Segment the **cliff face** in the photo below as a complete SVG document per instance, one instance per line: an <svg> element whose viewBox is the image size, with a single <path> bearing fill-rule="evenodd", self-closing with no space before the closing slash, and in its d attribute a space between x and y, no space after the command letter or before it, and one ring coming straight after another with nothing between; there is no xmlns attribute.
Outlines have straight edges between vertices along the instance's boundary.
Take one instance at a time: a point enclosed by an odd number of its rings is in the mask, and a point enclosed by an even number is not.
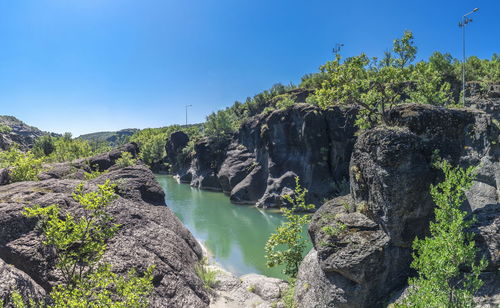
<svg viewBox="0 0 500 308"><path fill-rule="evenodd" d="M429 192L429 186L442 180L442 173L432 167L432 155L435 150L439 150L440 156L464 167L479 165L477 178L468 194L468 202L464 207L479 219L472 229L476 234L476 241L481 253L489 262L489 266L483 277L488 284L482 289L483 301L492 303L499 300L500 288L498 275L500 248L500 200L499 127L493 115L474 109L453 110L418 104L396 106L390 113L387 120L390 127L381 127L364 132L357 140L350 163L351 195L326 202L315 215L308 230L315 246L300 266L296 297L302 307L381 307L394 291L404 287L410 273L411 245L414 237L428 235L428 227L434 208ZM327 234L324 227L346 226L335 235Z"/></svg>
<svg viewBox="0 0 500 308"><path fill-rule="evenodd" d="M42 245L42 238L36 227L36 220L24 217L21 212L24 207L36 204L43 206L58 204L65 210L72 212L77 211L78 207L71 195L75 188L83 179L83 171L90 171L89 167L97 163L101 170L108 171L97 178L86 182L86 189L93 190L107 179L117 184L116 190L118 197L107 209L121 227L119 231L110 241L104 259L111 264L113 272L124 273L135 267L140 273L151 265L155 265L154 278L154 290L150 299L151 307L208 307L209 299L202 282L195 273L194 266L202 256L202 250L194 238L165 204L163 191L148 168L143 164L119 169L114 163L122 151L128 151L135 155L137 150L136 145L130 144L120 149L89 159L90 164L85 160L70 163L54 164L40 176L41 180L36 182L22 182L0 186L0 298L4 298L10 290L17 289L24 295L43 296L58 282L57 272L54 267L54 259L49 250Z"/></svg>
<svg viewBox="0 0 500 308"><path fill-rule="evenodd" d="M311 202L319 202L322 198L338 193L338 184L347 181L349 161L355 139L354 117L356 110L335 108L324 110L306 104L298 104L285 110L278 110L251 118L243 124L238 133L230 140L203 140L194 147L196 151L189 168L178 167L178 175L182 182L188 182L195 187L222 191L229 194L232 202L243 204L256 204L262 207L281 206L281 196L291 192L295 185L294 177L299 176L302 185L310 191L309 196Z"/></svg>
<svg viewBox="0 0 500 308"><path fill-rule="evenodd" d="M0 131L0 150L5 150L9 148L13 144L17 144L21 150L26 151L30 149L34 145L36 138L49 134L49 133L42 131L35 127L30 126L12 116L0 116L0 126L4 126L9 127L8 131ZM57 134L53 134L54 136Z"/></svg>

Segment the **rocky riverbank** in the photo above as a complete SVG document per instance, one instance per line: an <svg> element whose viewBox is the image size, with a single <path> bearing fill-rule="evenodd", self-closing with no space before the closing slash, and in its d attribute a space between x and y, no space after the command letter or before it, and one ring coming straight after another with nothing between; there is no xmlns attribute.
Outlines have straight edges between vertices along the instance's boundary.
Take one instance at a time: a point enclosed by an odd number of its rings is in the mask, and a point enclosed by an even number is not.
<svg viewBox="0 0 500 308"><path fill-rule="evenodd" d="M121 149L85 160L48 166L47 171L40 176L41 181L23 182L0 186L0 277L0 298L5 298L10 291L19 290L22 295L40 297L47 293L59 280L50 252L41 244L41 236L36 227L36 221L20 214L24 207L36 204L43 206L57 204L71 212L77 210L77 205L71 196L76 186L84 180L83 171L90 171L90 166L98 165L101 171L107 171L98 177L86 182L86 189L91 191L108 179L117 184L116 192L119 196L108 208L110 213L121 226L120 231L109 243L104 259L112 265L113 272L124 273L135 267L140 273L151 265L155 265L153 284L154 290L150 298L151 307L208 307L210 300L202 282L193 269L202 256L201 248L191 234L164 203L164 192L155 180L153 174L146 166L140 164L122 169L114 164L122 151L128 151L135 155L137 151L136 145L130 144Z"/></svg>

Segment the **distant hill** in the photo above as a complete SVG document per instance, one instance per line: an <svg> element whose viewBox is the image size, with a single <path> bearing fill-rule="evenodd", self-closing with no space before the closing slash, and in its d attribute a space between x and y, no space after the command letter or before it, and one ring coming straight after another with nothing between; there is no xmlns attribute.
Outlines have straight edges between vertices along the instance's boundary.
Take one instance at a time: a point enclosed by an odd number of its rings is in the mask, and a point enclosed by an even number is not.
<svg viewBox="0 0 500 308"><path fill-rule="evenodd" d="M4 150L9 149L11 145L15 143L19 145L20 149L24 151L29 149L33 146L36 139L41 136L49 134L53 136L58 136L57 134L53 133L44 132L37 128L26 124L20 120L15 117L11 116L0 116L0 150Z"/></svg>
<svg viewBox="0 0 500 308"><path fill-rule="evenodd" d="M126 140L136 132L140 130L131 128L129 129L123 129L118 131L110 132L98 132L87 134L82 135L78 137L78 138L90 141L105 142L112 146L116 146L126 142Z"/></svg>

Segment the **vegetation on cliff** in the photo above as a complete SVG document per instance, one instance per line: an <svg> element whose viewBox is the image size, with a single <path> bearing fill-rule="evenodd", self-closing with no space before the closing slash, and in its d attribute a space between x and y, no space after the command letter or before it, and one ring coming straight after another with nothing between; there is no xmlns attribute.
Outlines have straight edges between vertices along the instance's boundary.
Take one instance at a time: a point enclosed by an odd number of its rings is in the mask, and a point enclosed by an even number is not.
<svg viewBox="0 0 500 308"><path fill-rule="evenodd" d="M32 299L28 300L21 298L19 294L14 292L10 299L15 308L26 307L148 307L147 297L153 288L152 281L154 268L150 266L144 275L139 276L134 269L129 271L127 275L118 275L112 272L109 264L102 262L102 258L107 248L107 243L121 227L113 222L113 217L106 212L106 208L116 196L114 191L115 187L108 179L104 184L98 186L98 191L86 192L83 182L76 188L73 199L81 205L81 215L74 215L61 209L59 205L52 205L45 207L35 206L25 208L24 215L30 218L38 218L44 238L43 244L47 246L55 257L55 263L61 278L61 284L55 286L46 301L37 303Z"/></svg>
<svg viewBox="0 0 500 308"><path fill-rule="evenodd" d="M316 207L312 204L306 204L306 195L308 190L301 187L299 178L295 177L295 189L293 195L285 195L284 198L290 203L291 207L282 207L281 212L287 221L283 223L277 228L275 233L270 236L265 246L266 257L267 261L267 266L272 267L284 264L285 266L283 273L293 278L297 277L298 269L303 257L306 246L306 239L303 238L302 233L304 226L310 222L311 214L304 214L299 212L310 211Z"/></svg>
<svg viewBox="0 0 500 308"><path fill-rule="evenodd" d="M417 271L418 276L409 279L410 289L408 297L404 301L404 307L474 307L473 295L484 284L479 277L482 270L486 269L487 261L483 258L478 264L476 260L477 249L473 238L475 234L466 231L471 225L473 221L467 218L468 213L459 209L465 200L465 192L471 187L474 176L474 168L470 167L464 170L460 167L453 167L444 159L439 164L445 176L445 180L437 185L431 185L430 193L437 206L435 210L435 221L430 223L430 237L420 239L416 238L413 244L414 253L411 267ZM469 272L463 272L464 268Z"/></svg>

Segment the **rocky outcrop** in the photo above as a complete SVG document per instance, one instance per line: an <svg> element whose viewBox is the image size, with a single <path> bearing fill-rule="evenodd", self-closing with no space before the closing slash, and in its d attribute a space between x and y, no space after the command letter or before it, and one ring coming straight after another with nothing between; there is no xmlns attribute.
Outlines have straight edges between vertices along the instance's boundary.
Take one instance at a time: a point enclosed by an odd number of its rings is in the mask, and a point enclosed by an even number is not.
<svg viewBox="0 0 500 308"><path fill-rule="evenodd" d="M442 180L442 173L432 167L433 156L438 149L440 157L465 167L479 165L477 179L468 195L468 203L463 207L476 216L477 221L472 230L476 235L476 242L480 250L480 255L488 258L489 266L485 275L498 275L500 249L500 210L498 189L500 181L499 162L499 128L491 115L479 110L467 109L455 110L417 104L396 106L388 115L387 122L389 126L365 131L357 140L350 164L351 195L325 203L315 215L309 229L314 247L301 265L298 279L296 297L302 307L382 307L391 294L404 286L410 273L411 245L414 238L427 235L429 222L432 218L434 205L429 194L429 186ZM500 294L500 289L486 292L486 301L494 301L495 294ZM493 286L488 283L483 290Z"/></svg>
<svg viewBox="0 0 500 308"><path fill-rule="evenodd" d="M226 150L230 140L228 138L212 139L205 138L195 144L193 157L191 162L190 169L186 172L192 176L190 176L191 180L190 182L191 186L202 189L218 191L222 191L218 176L218 169L219 171L226 156Z"/></svg>
<svg viewBox="0 0 500 308"><path fill-rule="evenodd" d="M213 140L205 139L195 144L195 153L189 171L177 174L181 182L189 182L192 186L204 189L218 190L229 194L232 202L242 204L256 204L262 207L282 206L282 195L291 193L295 185L295 177L299 176L303 186L309 190L310 201L317 203L325 197L338 194L338 184L348 178L348 165L355 138L355 129L353 124L356 110L335 108L325 110L306 104L297 104L285 110L277 110L259 115L246 121L232 139Z"/></svg>
<svg viewBox="0 0 500 308"><path fill-rule="evenodd" d="M124 273L133 268L141 272L151 265L155 265L153 284L154 290L150 298L151 307L208 307L209 298L201 280L195 273L194 266L202 256L201 248L192 235L165 204L163 191L148 168L144 165L121 168L113 164L121 153L114 151L110 153L89 159L91 163L75 162L71 164L57 164L52 171L48 170L39 182L20 182L0 187L0 274L0 285L2 291L16 289L34 296L41 296L59 281L58 274L54 267L54 258L41 242L42 238L36 227L36 220L24 217L21 212L24 207L36 204L43 206L58 204L65 210L72 212L76 211L78 207L71 195L77 185L82 182L80 178L83 170L77 168L80 163L86 168L95 164L107 171L100 176L85 183L85 190L93 190L107 179L117 184L116 191L119 197L108 206L108 211L121 226L119 232L110 240L104 259L112 265L113 272ZM131 144L124 147L135 155L136 145Z"/></svg>
<svg viewBox="0 0 500 308"><path fill-rule="evenodd" d="M35 127L30 126L12 116L0 116L0 126L4 128L0 130L0 150L6 150L10 148L13 144L17 144L22 151L26 151L30 149L34 144L36 139L40 137L49 133L42 131ZM50 134L54 136L57 136L57 134Z"/></svg>
<svg viewBox="0 0 500 308"><path fill-rule="evenodd" d="M243 308L252 307L261 308L284 307L282 299L289 287L288 283L279 279L256 274L249 274L237 277L230 273L215 265L210 265L209 269L216 272L216 278L217 282L211 295L211 299L210 308Z"/></svg>

